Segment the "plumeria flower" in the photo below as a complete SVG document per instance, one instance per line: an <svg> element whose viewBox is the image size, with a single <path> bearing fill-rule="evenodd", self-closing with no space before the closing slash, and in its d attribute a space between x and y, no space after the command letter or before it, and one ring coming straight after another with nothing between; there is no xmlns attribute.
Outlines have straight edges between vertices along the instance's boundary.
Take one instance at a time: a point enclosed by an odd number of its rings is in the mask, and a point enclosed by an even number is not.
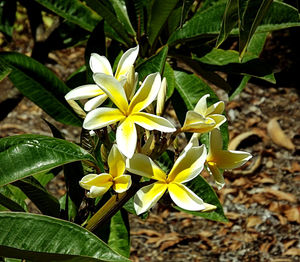
<svg viewBox="0 0 300 262"><path fill-rule="evenodd" d="M112 186L115 192L122 193L128 190L131 185L132 181L131 180L131 176L124 174L125 170L125 159L118 149L114 144L109 154L108 159L109 173L95 174L90 174L83 177L79 183L81 187L90 191L87 193L88 197L94 198L100 196L104 195L109 189Z"/></svg>
<svg viewBox="0 0 300 262"><path fill-rule="evenodd" d="M239 151L227 150L223 150L223 142L221 133L219 129L213 129L210 134L209 141L209 150L206 161L209 170L213 176L217 186L219 190L225 185L223 174L222 176L223 170L231 170L235 168L239 167L246 163L248 160L252 158L251 154L247 152Z"/></svg>
<svg viewBox="0 0 300 262"><path fill-rule="evenodd" d="M156 180L157 182L141 188L136 194L134 198L134 206L137 214L143 213L150 209L163 195L168 190L171 198L177 206L187 210L198 211L208 208L208 205L192 191L182 183L190 181L197 176L202 171L207 154L204 145L195 147L189 144L187 149L183 151L174 164L174 165L168 175L159 167L155 164L151 158L145 155L137 153L131 159L127 159L126 166L127 170L134 174Z"/></svg>
<svg viewBox="0 0 300 262"><path fill-rule="evenodd" d="M157 95L161 84L161 78L159 73L155 73L147 76L142 85L134 96L129 104L124 90L120 82L119 82L114 77L99 73L94 75L94 80L109 97L118 108L100 107L88 113L84 121L83 126L85 129L92 130L98 129L115 123L120 122L117 128L116 135L116 141L119 149L126 157L131 158L135 151L137 140L137 133L135 125L136 124L148 130L157 130L163 132L173 132L176 130L170 122L164 118L151 114L143 112L140 112L153 102Z"/></svg>
<svg viewBox="0 0 300 262"><path fill-rule="evenodd" d="M76 100L93 98L85 103L84 108L85 111L91 111L99 106L107 99L107 95L100 89L98 85L94 84L86 84L88 85L83 85L76 88L67 93L65 97L66 100ZM137 57L139 50L139 45L126 51L122 56L119 61L115 75L114 75L116 79L124 84L126 81L126 77L128 72L133 65ZM90 59L90 67L93 73L102 73L113 76L112 68L107 58L96 53L92 53Z"/></svg>
<svg viewBox="0 0 300 262"><path fill-rule="evenodd" d="M221 115L224 110L225 106L223 101L220 101L214 104L207 108L207 104L206 99L211 95L207 94L202 97L198 102L195 107L193 111L188 111L186 117L182 130L184 132L193 132L202 133L207 132L222 125L226 120L225 116Z"/></svg>

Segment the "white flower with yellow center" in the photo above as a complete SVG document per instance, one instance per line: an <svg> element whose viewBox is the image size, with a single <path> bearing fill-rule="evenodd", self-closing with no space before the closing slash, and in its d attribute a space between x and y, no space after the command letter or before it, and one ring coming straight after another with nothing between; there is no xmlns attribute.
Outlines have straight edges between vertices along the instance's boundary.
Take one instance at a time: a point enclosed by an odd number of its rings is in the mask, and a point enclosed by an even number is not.
<svg viewBox="0 0 300 262"><path fill-rule="evenodd" d="M84 121L83 126L85 129L92 130L98 129L119 122L116 133L116 141L119 149L126 157L131 158L135 151L137 140L137 133L135 125L136 124L148 130L157 130L163 132L173 132L176 130L170 122L164 118L151 114L143 112L140 112L152 103L157 96L161 83L161 78L159 73L149 74L142 85L134 96L129 104L124 90L120 82L113 77L105 74L98 73L93 75L95 81L113 102L118 107L116 108L100 107L88 113Z"/></svg>
<svg viewBox="0 0 300 262"><path fill-rule="evenodd" d="M110 63L106 57L92 52L90 59L90 67L93 73L103 73L108 75L113 76L124 85L128 72L133 65L137 57L139 50L139 45L126 51L122 56L119 61L116 72L114 76ZM86 84L88 85L83 85L76 88L67 93L65 97L66 100L76 100L92 98L84 104L84 111L90 111L101 105L107 98L107 95L100 89L98 85L94 84Z"/></svg>
<svg viewBox="0 0 300 262"><path fill-rule="evenodd" d="M206 157L206 150L205 145L194 147L190 143L176 161L168 175L159 167L154 163L152 159L145 155L141 154L134 154L131 159L127 159L126 166L127 170L134 174L153 179L158 181L140 189L136 194L134 198L134 206L137 214L143 213L150 209L163 195L168 190L171 198L177 206L187 210L196 211L205 210L209 205L203 202L203 200L187 187L183 183L187 182L199 175L203 168Z"/></svg>
<svg viewBox="0 0 300 262"><path fill-rule="evenodd" d="M118 193L122 193L128 190L131 185L132 181L131 180L131 176L124 174L125 170L125 159L119 151L116 145L113 146L109 154L108 159L109 173L95 174L90 174L83 177L79 183L81 187L90 191L87 193L88 197L93 198L104 195L108 191L111 186L113 186L114 191Z"/></svg>
<svg viewBox="0 0 300 262"><path fill-rule="evenodd" d="M220 189L225 185L223 174L222 176L223 170L231 170L235 168L239 167L246 163L248 160L252 158L251 154L247 152L239 151L227 150L223 150L223 142L221 133L219 129L213 129L210 134L209 141L209 150L206 161L207 165L215 180L218 189Z"/></svg>
<svg viewBox="0 0 300 262"><path fill-rule="evenodd" d="M207 104L206 99L211 95L207 94L202 97L198 102L195 107L193 111L187 111L186 118L182 130L184 132L189 132L204 133L209 131L222 125L226 120L225 116L221 115L224 110L225 106L223 101L220 101L214 104L207 108Z"/></svg>

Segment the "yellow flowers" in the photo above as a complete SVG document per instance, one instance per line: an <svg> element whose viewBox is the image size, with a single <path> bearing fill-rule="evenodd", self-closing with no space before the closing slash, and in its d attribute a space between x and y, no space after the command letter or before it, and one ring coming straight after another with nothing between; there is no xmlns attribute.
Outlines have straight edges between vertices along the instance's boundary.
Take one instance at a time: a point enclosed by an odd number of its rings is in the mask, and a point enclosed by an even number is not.
<svg viewBox="0 0 300 262"><path fill-rule="evenodd" d="M112 185L115 192L120 193L125 192L131 185L131 176L124 174L125 170L125 159L119 151L115 144L111 150L108 159L109 173L95 174L90 174L83 177L79 183L83 188L89 190L88 197L94 198L100 196L104 195L109 189Z"/></svg>
<svg viewBox="0 0 300 262"><path fill-rule="evenodd" d="M116 141L119 149L126 157L131 158L135 151L137 140L137 131L135 125L136 124L148 130L157 130L163 132L173 132L176 130L172 124L167 119L151 114L143 112L140 112L152 103L157 96L161 85L161 78L159 73L151 74L147 76L142 85L132 99L130 103L128 103L127 97L121 83L111 76L100 73L96 73L94 76L94 80L114 103L118 108L112 108L104 107L95 109L88 113L83 124L83 127L89 130L98 129L115 123L120 122L117 128L116 137Z"/></svg>
<svg viewBox="0 0 300 262"><path fill-rule="evenodd" d="M199 197L187 187L183 184L193 179L202 171L206 157L206 150L204 146L193 147L190 143L187 149L180 155L168 175L161 169L154 162L151 158L142 154L135 154L132 158L127 160L127 170L137 175L143 176L158 181L140 189L135 196L134 201L134 206L137 214L143 213L151 208L162 196L167 189L175 204L184 209L193 211L204 210L206 206L202 199Z"/></svg>
<svg viewBox="0 0 300 262"><path fill-rule="evenodd" d="M209 150L206 161L207 165L215 180L218 190L224 186L223 170L231 170L235 168L239 167L246 163L252 157L250 153L239 151L227 150L223 150L223 142L221 134L218 129L213 129L210 134L209 145Z"/></svg>
<svg viewBox="0 0 300 262"><path fill-rule="evenodd" d="M223 101L220 101L214 104L207 108L206 99L211 95L207 94L202 97L198 102L195 107L193 111L187 111L186 118L184 124L181 130L185 132L190 132L203 133L207 132L222 125L226 120L225 116L221 115L224 110L225 106Z"/></svg>

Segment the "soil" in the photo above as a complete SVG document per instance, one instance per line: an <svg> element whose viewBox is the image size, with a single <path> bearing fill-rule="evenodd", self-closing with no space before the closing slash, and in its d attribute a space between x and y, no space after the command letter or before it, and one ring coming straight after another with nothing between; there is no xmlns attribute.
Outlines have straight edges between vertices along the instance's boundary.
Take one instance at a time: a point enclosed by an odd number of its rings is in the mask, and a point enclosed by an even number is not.
<svg viewBox="0 0 300 262"><path fill-rule="evenodd" d="M245 168L225 173L226 186L217 192L229 220L228 224L210 221L174 210L157 204L146 220L130 215L131 235L131 261L196 261L260 261L287 262L300 260L300 207L299 203L300 195L300 102L295 73L300 67L296 52L294 35L296 30L287 30L282 33L274 33L268 41L262 57L275 66L280 80L276 85L255 81L249 83L242 93L233 100L229 102L222 92L217 92L226 103L226 108L229 125L230 137L233 138L243 134L247 137L240 142L237 149L250 152L254 157ZM12 110L7 114L0 114L0 137L29 133L51 135L50 130L43 120L45 118L58 127L68 139L75 142L79 140L80 129L67 127L55 122L40 109L26 98L22 98L7 78L0 83L0 106L2 111L6 102L10 101ZM50 53L51 63L45 64L63 80L75 70L84 63L83 46ZM30 35L21 31L13 40L11 44L2 43L0 49L17 51L30 55ZM64 194L64 181L59 179L48 189L58 195ZM270 126L270 121L277 121L280 127ZM286 137L282 140L282 131ZM244 133L252 131L250 135ZM287 145L289 140L292 145Z"/></svg>

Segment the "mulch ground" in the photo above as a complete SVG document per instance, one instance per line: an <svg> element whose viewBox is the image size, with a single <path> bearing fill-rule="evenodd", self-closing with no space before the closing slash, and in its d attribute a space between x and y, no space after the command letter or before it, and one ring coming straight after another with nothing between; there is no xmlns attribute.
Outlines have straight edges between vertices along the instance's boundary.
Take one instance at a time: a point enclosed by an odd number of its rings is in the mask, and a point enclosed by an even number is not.
<svg viewBox="0 0 300 262"><path fill-rule="evenodd" d="M231 102L226 102L226 108L229 125L230 136L236 145L237 150L244 150L250 152L254 158L242 169L225 173L226 185L222 190L217 191L230 223L220 223L210 221L174 210L158 204L152 211L148 218L144 220L134 216L130 216L132 250L131 248L131 259L135 261L256 261L288 262L300 260L300 207L299 203L300 195L300 110L299 91L286 81L273 86L260 82L248 84L244 91ZM59 127L69 140L78 141L80 130L64 126L54 122L40 109L24 97L11 112L0 121L0 137L28 133L51 135L50 130L41 118L46 118ZM46 65L60 77L64 79L83 63L83 47L78 47L51 53L52 63ZM269 51L263 54L264 58L274 63L273 51L281 55L276 55L278 68L282 68L282 63L287 67L294 69L293 59L286 45L278 47L277 38L269 41L268 46ZM30 40L26 34L22 34L21 38L17 36L10 46L1 41L0 50L15 50L23 53L30 54L30 44ZM6 78L0 85L0 103L7 99L18 96L18 92ZM64 183L61 179L50 186L49 190L59 195L65 194ZM287 73L284 68L282 72Z"/></svg>

